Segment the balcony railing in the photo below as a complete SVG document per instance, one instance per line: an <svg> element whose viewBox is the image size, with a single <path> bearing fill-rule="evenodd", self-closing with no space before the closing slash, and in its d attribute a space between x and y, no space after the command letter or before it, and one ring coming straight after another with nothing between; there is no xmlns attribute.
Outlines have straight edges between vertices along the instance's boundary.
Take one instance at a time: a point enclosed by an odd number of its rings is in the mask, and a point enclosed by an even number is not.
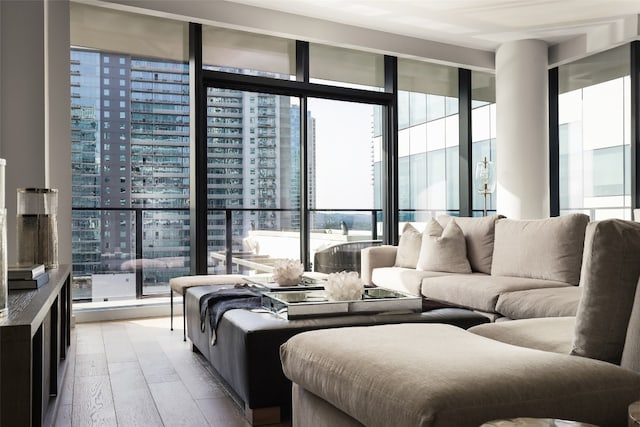
<svg viewBox="0 0 640 427"><path fill-rule="evenodd" d="M76 301L104 301L118 299L132 299L168 295L170 278L190 274L190 243L189 208L107 208L73 207L73 296ZM295 209L254 209L222 208L209 208L207 237L208 245L208 273L215 274L270 272L275 261L284 258L298 259L300 255L300 211ZM311 261L315 252L341 243L359 241L377 241L381 227L381 211L377 209L365 210L310 210L309 248Z"/></svg>

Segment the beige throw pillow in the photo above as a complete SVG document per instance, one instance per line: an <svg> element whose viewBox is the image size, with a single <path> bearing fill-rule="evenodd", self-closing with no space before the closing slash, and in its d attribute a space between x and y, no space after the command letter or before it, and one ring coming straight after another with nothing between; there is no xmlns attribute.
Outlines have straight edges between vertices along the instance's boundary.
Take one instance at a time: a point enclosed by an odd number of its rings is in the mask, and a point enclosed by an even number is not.
<svg viewBox="0 0 640 427"><path fill-rule="evenodd" d="M411 268L414 269L416 268L420 252L422 239L422 234L409 223L404 226L399 242L396 255L395 267Z"/></svg>
<svg viewBox="0 0 640 427"><path fill-rule="evenodd" d="M449 221L444 230L440 224L433 218L428 224L423 233L420 254L417 265L417 270L457 273L471 273L471 268L467 258L465 237L461 229L453 219Z"/></svg>
<svg viewBox="0 0 640 427"><path fill-rule="evenodd" d="M461 229L465 237L466 243L467 257L473 271L491 274L491 270L494 247L495 223L503 216L495 215L484 217L454 217L446 215L442 215L437 218L442 227L446 227L451 218L455 218L456 222Z"/></svg>

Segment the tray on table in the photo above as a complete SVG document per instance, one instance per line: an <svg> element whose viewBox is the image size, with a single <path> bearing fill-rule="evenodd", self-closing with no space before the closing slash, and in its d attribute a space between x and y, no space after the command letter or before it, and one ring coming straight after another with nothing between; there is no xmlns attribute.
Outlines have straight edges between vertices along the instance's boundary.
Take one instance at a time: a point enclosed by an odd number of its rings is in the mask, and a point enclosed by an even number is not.
<svg viewBox="0 0 640 427"><path fill-rule="evenodd" d="M330 301L323 289L305 289L283 290L264 292L262 296L262 304L264 308L278 315L291 319L326 316L336 315L421 312L422 308L421 298L385 288L374 287L365 289L362 298L358 300L340 301Z"/></svg>
<svg viewBox="0 0 640 427"><path fill-rule="evenodd" d="M247 280L258 287L276 291L290 291L288 290L296 291L301 289L308 290L320 290L324 289L324 285L326 281L325 277L328 275L322 273L308 272L304 272L299 284L288 286L281 286L273 280L273 275L268 273L264 274L256 274L247 277Z"/></svg>

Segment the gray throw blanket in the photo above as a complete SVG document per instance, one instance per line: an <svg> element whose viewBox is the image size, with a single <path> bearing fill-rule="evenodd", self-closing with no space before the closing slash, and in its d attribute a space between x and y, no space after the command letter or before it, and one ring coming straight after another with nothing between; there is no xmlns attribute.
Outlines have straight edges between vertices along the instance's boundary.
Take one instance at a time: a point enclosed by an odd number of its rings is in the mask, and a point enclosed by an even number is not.
<svg viewBox="0 0 640 427"><path fill-rule="evenodd" d="M205 332L205 323L208 311L209 322L211 331L211 345L214 345L216 341L216 332L217 326L221 318L226 311L232 309L253 309L261 307L261 292L255 289L250 288L245 285L237 285L233 288L224 288L202 295L199 300L200 308L200 323L201 331Z"/></svg>

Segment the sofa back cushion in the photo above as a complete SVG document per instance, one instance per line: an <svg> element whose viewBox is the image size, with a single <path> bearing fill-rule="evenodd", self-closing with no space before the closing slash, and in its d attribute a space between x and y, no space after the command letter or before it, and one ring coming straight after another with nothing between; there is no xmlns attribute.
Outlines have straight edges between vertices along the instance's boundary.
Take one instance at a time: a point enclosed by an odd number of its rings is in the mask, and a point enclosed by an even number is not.
<svg viewBox="0 0 640 427"><path fill-rule="evenodd" d="M422 234L422 242L419 259L417 265L417 270L457 273L471 273L471 269L467 257L465 238L460 228L454 220L450 221L444 229L435 219L431 219Z"/></svg>
<svg viewBox="0 0 640 427"><path fill-rule="evenodd" d="M591 223L587 228L581 277L582 297L578 306L572 354L602 360L616 364L620 364L640 271L640 223L618 219L608 219Z"/></svg>
<svg viewBox="0 0 640 427"><path fill-rule="evenodd" d="M396 254L395 267L412 268L416 268L420 252L422 241L422 234L414 226L407 222L403 228L401 236L399 240L398 247Z"/></svg>
<svg viewBox="0 0 640 427"><path fill-rule="evenodd" d="M589 216L582 214L572 214L546 219L526 220L501 219L496 223L491 275L500 276L509 276L533 278L557 281L575 285L579 283L585 232L586 227L589 222Z"/></svg>
<svg viewBox="0 0 640 427"><path fill-rule="evenodd" d="M444 215L438 217L438 221L444 228L453 217L461 229L465 237L468 260L473 271L491 274L491 270L494 247L494 242L495 226L496 222L501 216L495 215L484 217L455 217Z"/></svg>

